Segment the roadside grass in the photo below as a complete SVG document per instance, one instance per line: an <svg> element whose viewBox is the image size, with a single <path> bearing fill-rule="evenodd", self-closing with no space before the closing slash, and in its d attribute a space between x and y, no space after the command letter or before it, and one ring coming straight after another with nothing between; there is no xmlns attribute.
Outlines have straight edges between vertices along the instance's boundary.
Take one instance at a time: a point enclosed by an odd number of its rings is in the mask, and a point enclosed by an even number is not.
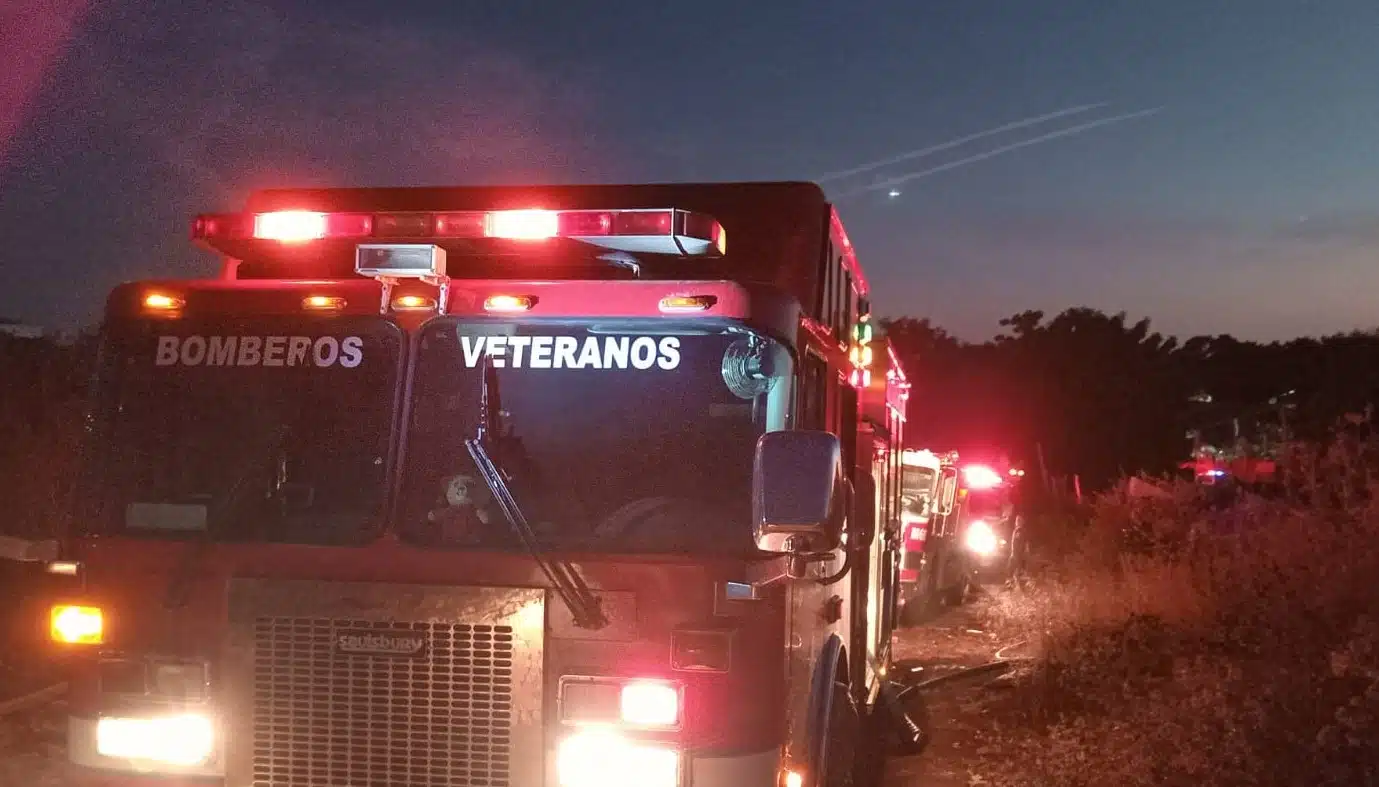
<svg viewBox="0 0 1379 787"><path fill-rule="evenodd" d="M1379 461L1379 443L1336 447L1304 459L1282 494L1269 499L1246 495L1222 506L1188 483L1158 486L1162 496L1133 498L1122 491L1097 499L1083 517L1067 517L1054 528L1060 535L1032 587L1002 594L993 601L993 615L1009 637L1029 637L1033 660L1019 670L1002 698L988 780L997 784L1066 786L1097 785L1379 785Z"/></svg>

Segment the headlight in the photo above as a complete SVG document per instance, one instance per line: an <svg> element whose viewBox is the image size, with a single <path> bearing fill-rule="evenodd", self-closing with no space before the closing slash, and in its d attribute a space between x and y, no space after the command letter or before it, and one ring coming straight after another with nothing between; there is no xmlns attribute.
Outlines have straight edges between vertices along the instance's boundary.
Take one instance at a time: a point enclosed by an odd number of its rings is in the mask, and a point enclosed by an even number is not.
<svg viewBox="0 0 1379 787"><path fill-rule="evenodd" d="M151 762L188 767L207 763L213 752L215 738L213 721L207 716L199 714L183 714L152 718L127 718L107 717L99 719L96 730L96 748L99 755L106 757Z"/></svg>
<svg viewBox="0 0 1379 787"><path fill-rule="evenodd" d="M991 526L985 520L976 520L969 525L964 537L964 545L971 551L982 556L990 556L997 551L999 543L998 538Z"/></svg>
<svg viewBox="0 0 1379 787"><path fill-rule="evenodd" d="M207 664L200 661L178 661L147 659L108 658L98 662L99 689L102 693L156 697L160 700L173 700L190 703L198 703L207 700Z"/></svg>
<svg viewBox="0 0 1379 787"><path fill-rule="evenodd" d="M557 755L557 772L561 787L678 787L681 756L677 750L656 743L631 740L616 732L606 729L587 729L570 735L561 742Z"/></svg>
<svg viewBox="0 0 1379 787"><path fill-rule="evenodd" d="M679 719L679 691L674 685L655 681L633 681L622 686L620 697L620 713L622 721L633 725L670 727L676 725Z"/></svg>
<svg viewBox="0 0 1379 787"><path fill-rule="evenodd" d="M681 684L661 680L566 676L561 680L560 699L562 721L571 724L625 725L631 727L672 729L680 725Z"/></svg>

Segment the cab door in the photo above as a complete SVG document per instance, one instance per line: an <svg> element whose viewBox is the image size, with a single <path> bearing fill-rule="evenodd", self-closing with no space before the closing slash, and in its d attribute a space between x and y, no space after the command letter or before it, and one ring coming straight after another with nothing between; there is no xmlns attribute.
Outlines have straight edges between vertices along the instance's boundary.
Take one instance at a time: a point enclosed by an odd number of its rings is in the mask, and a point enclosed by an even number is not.
<svg viewBox="0 0 1379 787"><path fill-rule="evenodd" d="M959 470L952 466L944 466L939 479L935 521L930 533L931 545L926 545L926 552L930 551L928 546L933 546L933 581L932 588L935 596L940 597L954 586L960 579L961 572L958 534L961 515L961 502L959 492Z"/></svg>

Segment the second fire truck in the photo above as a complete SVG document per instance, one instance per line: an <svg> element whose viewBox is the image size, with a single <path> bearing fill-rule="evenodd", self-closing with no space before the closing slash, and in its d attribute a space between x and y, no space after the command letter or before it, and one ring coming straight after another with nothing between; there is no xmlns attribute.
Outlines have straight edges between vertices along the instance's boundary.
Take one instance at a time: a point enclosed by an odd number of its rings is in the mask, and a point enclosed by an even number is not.
<svg viewBox="0 0 1379 787"><path fill-rule="evenodd" d="M954 451L939 453L926 449L911 449L903 452L901 597L907 620L916 620L924 609L943 603L961 604L973 585L1002 579L1008 567L1016 515L1011 491L1024 472L1004 464L965 461Z"/></svg>

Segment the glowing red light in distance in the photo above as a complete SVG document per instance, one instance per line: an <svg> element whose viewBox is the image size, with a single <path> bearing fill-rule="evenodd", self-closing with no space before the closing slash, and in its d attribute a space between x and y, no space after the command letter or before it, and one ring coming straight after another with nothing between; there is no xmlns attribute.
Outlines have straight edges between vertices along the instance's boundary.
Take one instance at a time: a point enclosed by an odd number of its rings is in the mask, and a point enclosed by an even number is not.
<svg viewBox="0 0 1379 787"><path fill-rule="evenodd" d="M987 489L1000 485L1003 481L1001 475L986 465L969 465L963 469L964 481L969 488L976 489Z"/></svg>

